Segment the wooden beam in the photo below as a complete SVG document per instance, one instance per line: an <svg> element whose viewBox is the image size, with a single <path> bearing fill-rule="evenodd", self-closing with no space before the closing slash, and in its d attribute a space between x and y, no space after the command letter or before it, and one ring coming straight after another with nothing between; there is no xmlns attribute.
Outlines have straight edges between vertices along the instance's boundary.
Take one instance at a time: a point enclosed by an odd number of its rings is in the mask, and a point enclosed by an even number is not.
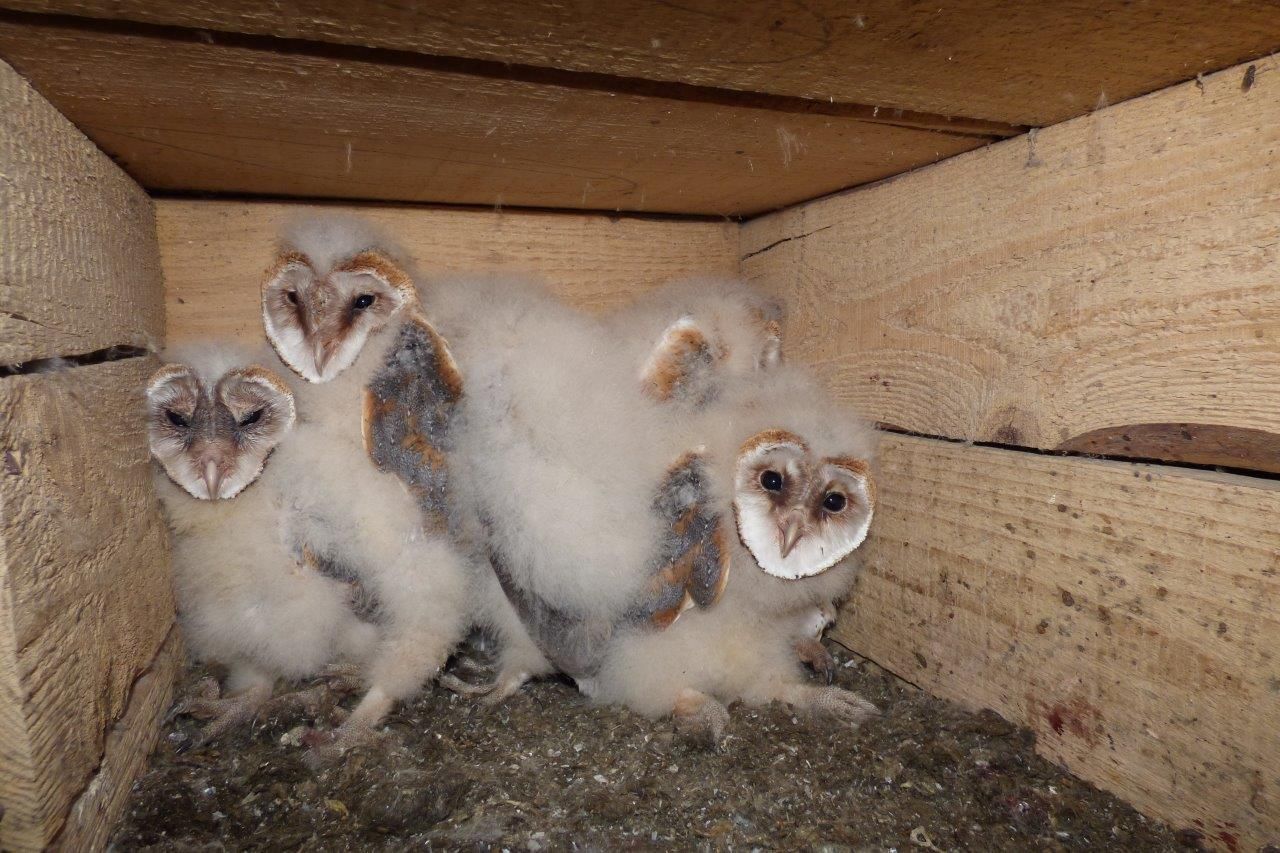
<svg viewBox="0 0 1280 853"><path fill-rule="evenodd" d="M107 733L102 760L93 779L70 809L67 822L52 846L61 851L95 851L107 849L107 843L131 796L133 782L145 771L149 757L160 735L163 720L170 707L176 681L184 662L183 642L176 625L170 632L149 667L133 686L125 711Z"/></svg>
<svg viewBox="0 0 1280 853"><path fill-rule="evenodd" d="M737 225L725 222L694 222L581 215L408 207L370 206L342 209L367 216L410 250L429 287L433 278L457 272L498 271L539 274L563 297L595 311L615 307L671 278L693 274L731 276L737 273ZM310 208L294 204L159 200L157 210L171 342L216 338L262 341L259 293L262 276L272 256L275 237L281 223Z"/></svg>
<svg viewBox="0 0 1280 853"><path fill-rule="evenodd" d="M1280 700L1280 527L1280 483L1270 480L1113 462L1056 458L919 438L887 436L882 446L879 505L863 573L834 635L843 643L937 695L977 708L991 708L1036 732L1038 751L1176 827L1200 829L1219 849L1250 850L1280 840Z"/></svg>
<svg viewBox="0 0 1280 853"><path fill-rule="evenodd" d="M743 227L743 273L783 294L794 312L786 325L789 353L816 364L839 394L878 421L918 433L1044 448L1116 447L1125 455L1274 470L1280 433L1280 97L1280 63L1271 57L966 155L894 180L754 220ZM1116 442L1098 430L1119 431Z"/></svg>
<svg viewBox="0 0 1280 853"><path fill-rule="evenodd" d="M493 78L438 70L411 54L386 63L383 57L340 59L266 39L248 46L207 43L194 32L134 35L50 24L16 23L0 16L0 53L145 187L162 190L191 190L268 195L724 215L749 215L887 176L984 144L987 138L875 124L850 118L695 102Z"/></svg>
<svg viewBox="0 0 1280 853"><path fill-rule="evenodd" d="M0 301L0 366L38 359L88 353L116 345L144 346L163 335L163 305L154 298L159 288L159 266L154 237L154 217L150 198L16 73L0 61Z"/></svg>
<svg viewBox="0 0 1280 853"><path fill-rule="evenodd" d="M122 346L158 346L163 336L163 300L151 199L7 66L0 64L0 813L0 850L42 850L65 829L66 837L92 842L118 816L156 720L131 709L162 700L138 679L152 664L174 621L166 531L153 490L141 390L158 361L152 357L100 362L78 358ZM135 730L123 744L107 735L123 719ZM77 801L84 806L68 825L67 813Z"/></svg>
<svg viewBox="0 0 1280 853"><path fill-rule="evenodd" d="M0 800L7 810L0 826L0 848L39 850L60 831L68 809L94 777L104 753L106 734L125 711L135 680L150 666L173 622L173 602L167 556L167 532L155 498L143 413L142 388L158 362L153 358L134 358L109 363L0 379L0 549L0 636L0 757Z"/></svg>
<svg viewBox="0 0 1280 853"><path fill-rule="evenodd" d="M906 4L893 0L868 0L853 7L841 0L788 4L698 0L677 4L632 0L567 4L550 0L478 0L464 4L357 4L328 0L266 4L245 0L2 0L9 8L300 38L713 87L1035 125L1049 124L1082 114L1102 102L1124 100L1280 49L1280 17L1266 0L1216 4L1161 0L1124 4L1092 0L1052 3L970 0L941 4Z"/></svg>

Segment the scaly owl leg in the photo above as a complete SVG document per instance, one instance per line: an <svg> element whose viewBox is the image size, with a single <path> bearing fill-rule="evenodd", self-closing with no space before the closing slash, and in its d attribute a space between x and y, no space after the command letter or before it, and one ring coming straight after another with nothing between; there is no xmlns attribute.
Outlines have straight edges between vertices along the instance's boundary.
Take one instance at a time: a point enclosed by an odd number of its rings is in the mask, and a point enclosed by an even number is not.
<svg viewBox="0 0 1280 853"><path fill-rule="evenodd" d="M467 620L464 567L460 557L448 540L433 537L391 554L370 553L372 559L384 557L376 574L377 586L375 591L385 633L370 661L367 680L368 690L346 720L332 733L313 732L304 739L312 749L313 764L333 759L349 748L370 739L395 704L416 694L440 669L450 653L465 635Z"/></svg>
<svg viewBox="0 0 1280 853"><path fill-rule="evenodd" d="M232 695L222 696L217 681L211 678L202 679L196 690L195 695L187 697L174 708L173 716L184 715L211 721L201 731L197 737L180 748L181 752L202 748L232 728L252 721L271 696L274 680L260 673L234 672L229 682L236 683L237 689Z"/></svg>
<svg viewBox="0 0 1280 853"><path fill-rule="evenodd" d="M777 698L813 719L824 718L834 720L854 728L881 714L877 707L855 693L834 686L822 687L798 684L784 687Z"/></svg>
<svg viewBox="0 0 1280 853"><path fill-rule="evenodd" d="M712 697L693 689L685 688L678 694L673 711L673 715L677 732L683 737L715 747L721 742L730 719L728 712L724 705Z"/></svg>

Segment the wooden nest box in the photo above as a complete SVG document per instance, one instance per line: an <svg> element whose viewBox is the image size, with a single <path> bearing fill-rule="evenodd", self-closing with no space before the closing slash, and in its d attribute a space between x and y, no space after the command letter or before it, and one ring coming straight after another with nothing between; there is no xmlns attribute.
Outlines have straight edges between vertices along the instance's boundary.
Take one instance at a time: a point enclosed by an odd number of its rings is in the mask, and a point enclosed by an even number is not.
<svg viewBox="0 0 1280 853"><path fill-rule="evenodd" d="M884 426L881 506L852 606L835 629L840 642L939 696L995 711L1036 731L1040 752L1174 826L1197 827L1209 845L1236 851L1280 841L1280 173L1280 17L1269 1L1027 4L1003 0L787 3L485 0L419 11L416 4L139 0L0 0L0 725L0 850L100 849L154 743L183 651L174 627L165 531L152 489L139 391L164 343L212 335L259 338L257 290L277 221L306 203L357 207L401 237L427 275L466 269L533 270L574 301L602 311L681 273L742 275L785 299L788 356L816 366L835 392Z"/></svg>

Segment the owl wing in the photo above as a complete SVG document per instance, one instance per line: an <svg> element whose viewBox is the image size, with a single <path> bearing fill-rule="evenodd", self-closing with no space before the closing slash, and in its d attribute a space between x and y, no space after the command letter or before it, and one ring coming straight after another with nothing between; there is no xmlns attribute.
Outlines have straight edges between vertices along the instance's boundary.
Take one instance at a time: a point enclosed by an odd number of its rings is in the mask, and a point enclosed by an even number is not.
<svg viewBox="0 0 1280 853"><path fill-rule="evenodd" d="M489 562L505 595L540 650L558 670L576 679L586 678L594 674L602 662L606 647L613 634L614 626L610 621L570 612L552 605L542 598L519 587L513 579L504 555L491 547L488 552Z"/></svg>
<svg viewBox="0 0 1280 853"><path fill-rule="evenodd" d="M662 537L653 566L654 571L641 600L628 614L628 621L646 623L658 629L666 628L691 606L709 607L717 601L728 581L729 557L724 538L724 520L716 510L710 496L709 479L705 461L698 452L684 454L669 470L653 500L653 511L663 521Z"/></svg>
<svg viewBox="0 0 1280 853"><path fill-rule="evenodd" d="M463 389L462 377L444 339L423 316L413 311L399 329L396 343L389 351L383 365L366 387L363 411L363 432L366 451L379 469L397 475L414 495L427 517L443 525L447 511L447 470L445 454L448 448L450 423Z"/></svg>

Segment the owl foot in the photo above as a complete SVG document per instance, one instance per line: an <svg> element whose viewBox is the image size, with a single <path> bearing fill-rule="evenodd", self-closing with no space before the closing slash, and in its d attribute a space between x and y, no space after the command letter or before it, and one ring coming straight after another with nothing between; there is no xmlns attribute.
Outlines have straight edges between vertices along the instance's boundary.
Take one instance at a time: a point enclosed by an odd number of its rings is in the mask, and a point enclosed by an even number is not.
<svg viewBox="0 0 1280 853"><path fill-rule="evenodd" d="M834 658L819 639L807 638L795 641L794 647L797 656L800 661L808 666L817 674L823 677L828 685L833 683L837 668Z"/></svg>
<svg viewBox="0 0 1280 853"><path fill-rule="evenodd" d="M721 742L730 719L727 709L716 699L694 690L688 689L682 691L677 698L673 713L676 730L682 737L712 748L717 748Z"/></svg>
<svg viewBox="0 0 1280 853"><path fill-rule="evenodd" d="M364 687L364 673L361 667L355 664L345 663L341 664L329 664L317 676L327 682L329 688L339 693L356 693Z"/></svg>
<svg viewBox="0 0 1280 853"><path fill-rule="evenodd" d="M467 698L478 699L487 706L496 706L518 692L532 678L528 672L517 672L501 673L491 684L471 684L449 673L441 674L438 679L439 684L454 693Z"/></svg>
<svg viewBox="0 0 1280 853"><path fill-rule="evenodd" d="M217 681L207 677L201 681L193 695L185 699L174 708L173 716L185 715L201 719L211 720L195 738L179 747L177 752L182 753L202 748L232 728L252 721L271 697L271 684L256 685L234 696L222 697Z"/></svg>
<svg viewBox="0 0 1280 853"><path fill-rule="evenodd" d="M807 685L798 685L787 691L782 700L796 709L805 712L812 718L825 718L855 728L868 720L880 715L879 709L874 705L853 692L837 687L815 687Z"/></svg>
<svg viewBox="0 0 1280 853"><path fill-rule="evenodd" d="M371 688L347 717L336 729L325 731L311 729L302 736L302 742L309 749L305 761L313 769L332 763L350 749L376 740L379 736L377 729L395 703L378 688Z"/></svg>

